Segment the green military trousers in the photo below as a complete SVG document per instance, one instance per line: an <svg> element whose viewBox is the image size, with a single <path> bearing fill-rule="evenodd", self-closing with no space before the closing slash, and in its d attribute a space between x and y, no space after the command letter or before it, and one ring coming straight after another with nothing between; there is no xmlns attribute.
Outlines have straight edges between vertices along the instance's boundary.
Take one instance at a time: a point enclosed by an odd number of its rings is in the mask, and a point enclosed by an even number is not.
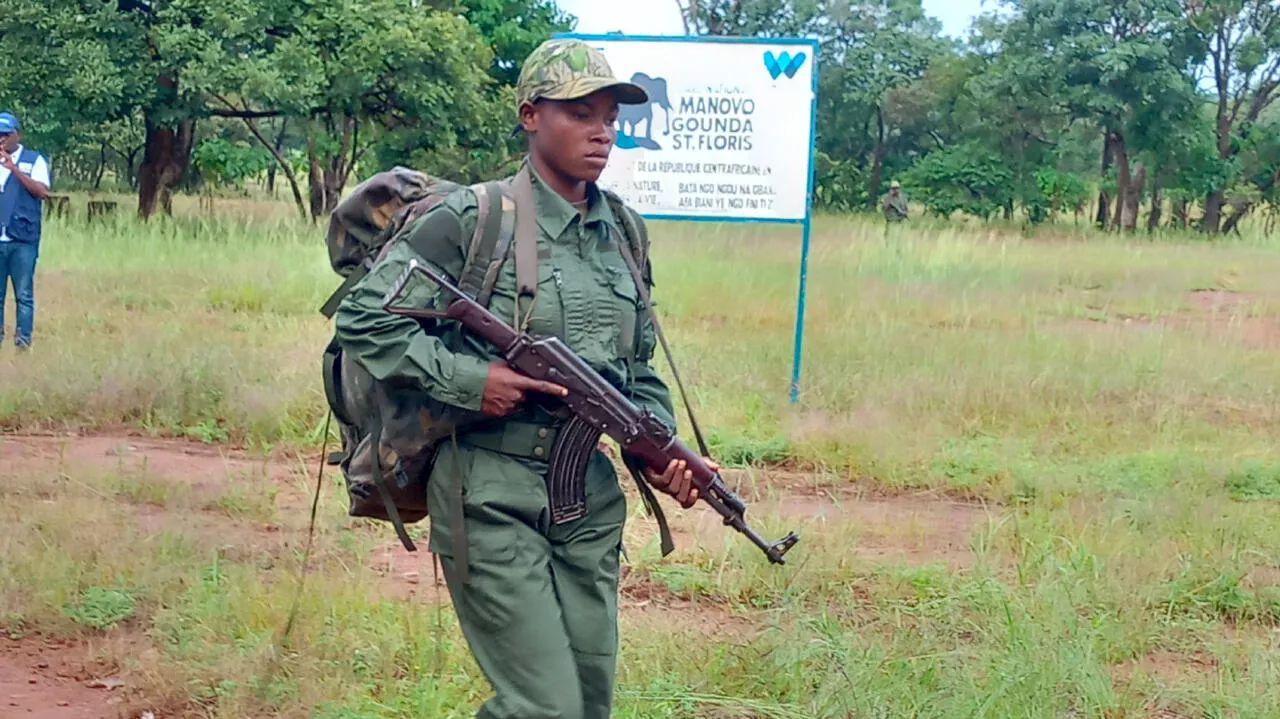
<svg viewBox="0 0 1280 719"><path fill-rule="evenodd" d="M626 501L612 463L598 450L587 465L587 516L559 526L551 525L546 478L515 458L466 444L463 436L457 445L442 441L429 484L431 515L430 549L440 557L447 585L464 636L495 693L477 712L477 719L607 719L611 712L618 649L617 602L622 531L626 515ZM452 542L460 491L467 552L467 578L463 584Z"/></svg>

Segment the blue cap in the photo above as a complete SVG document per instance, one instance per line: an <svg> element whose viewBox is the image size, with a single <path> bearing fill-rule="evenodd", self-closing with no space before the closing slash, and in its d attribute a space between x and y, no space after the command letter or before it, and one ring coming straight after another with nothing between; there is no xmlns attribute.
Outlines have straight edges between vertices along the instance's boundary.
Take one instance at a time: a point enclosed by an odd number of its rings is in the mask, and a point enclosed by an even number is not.
<svg viewBox="0 0 1280 719"><path fill-rule="evenodd" d="M21 127L19 120L12 114L8 112L0 112L0 134L8 134L19 130Z"/></svg>

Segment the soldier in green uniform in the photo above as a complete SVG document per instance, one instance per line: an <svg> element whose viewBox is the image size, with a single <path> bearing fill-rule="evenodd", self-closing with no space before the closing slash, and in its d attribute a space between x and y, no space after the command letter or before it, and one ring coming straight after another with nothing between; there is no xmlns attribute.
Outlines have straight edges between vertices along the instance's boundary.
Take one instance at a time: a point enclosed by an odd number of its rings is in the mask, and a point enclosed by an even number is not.
<svg viewBox="0 0 1280 719"><path fill-rule="evenodd" d="M476 224L478 194L463 187L401 230L405 234L343 301L336 315L336 333L344 351L378 380L411 381L439 401L493 418L440 444L427 487L431 516L429 547L439 557L463 634L495 692L476 715L482 719L605 719L611 712L616 669L619 565L626 501L612 463L598 450L587 465L587 515L562 525L550 523L546 480L548 448L562 419L544 407L564 389L516 373L499 360L493 349L451 326L428 331L415 320L383 311L383 297L411 260L426 261L413 249L425 240L448 247L436 268L456 280ZM616 79L603 55L579 40L554 40L544 43L526 59L517 87L519 122L529 144L523 171L532 182L537 226L537 291L532 307L519 298L513 261L504 262L490 299L490 311L534 334L557 336L624 393L674 427L673 405L668 389L651 366L656 338L618 244L624 241L620 224L596 184L613 147L618 104L647 102L644 89ZM698 499L688 469L675 461L664 471L645 470L646 480L687 509ZM406 303L427 306L439 291L428 281L417 281L403 298Z"/></svg>
<svg viewBox="0 0 1280 719"><path fill-rule="evenodd" d="M895 179L890 185L890 192L882 199L882 209L887 223L892 224L904 221L909 217L907 198L902 192L900 183Z"/></svg>

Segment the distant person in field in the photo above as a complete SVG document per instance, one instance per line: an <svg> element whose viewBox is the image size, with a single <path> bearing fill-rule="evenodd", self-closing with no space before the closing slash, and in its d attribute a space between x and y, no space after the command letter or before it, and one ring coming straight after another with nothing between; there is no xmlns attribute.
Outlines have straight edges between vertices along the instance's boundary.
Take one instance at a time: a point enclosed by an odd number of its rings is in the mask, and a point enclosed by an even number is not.
<svg viewBox="0 0 1280 719"><path fill-rule="evenodd" d="M908 217L908 207L906 195L901 192L901 187L899 182L895 180L891 182L889 192L882 201L882 209L887 223L895 223L905 221Z"/></svg>
<svg viewBox="0 0 1280 719"><path fill-rule="evenodd" d="M12 283L17 311L14 344L19 349L29 348L32 341L34 318L34 276L42 230L42 202L49 196L50 176L48 163L43 156L21 144L21 126L17 117L7 112L0 112L0 344L4 336L3 318L7 287Z"/></svg>

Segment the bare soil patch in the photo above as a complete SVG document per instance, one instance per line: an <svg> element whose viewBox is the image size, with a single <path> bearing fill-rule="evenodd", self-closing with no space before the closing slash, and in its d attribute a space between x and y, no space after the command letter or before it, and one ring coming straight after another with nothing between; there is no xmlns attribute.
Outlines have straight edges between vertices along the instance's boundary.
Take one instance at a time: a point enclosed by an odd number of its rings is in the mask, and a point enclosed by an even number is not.
<svg viewBox="0 0 1280 719"><path fill-rule="evenodd" d="M1186 654L1163 650L1158 650L1147 654L1140 658L1124 662L1113 667L1112 676L1117 685L1127 685L1139 674L1145 675L1161 683L1168 684L1200 683L1216 670L1217 662L1211 653L1201 650Z"/></svg>
<svg viewBox="0 0 1280 719"><path fill-rule="evenodd" d="M11 471L62 472L119 470L195 487L202 496L214 496L235 481L248 480L251 488L270 482L280 491L275 507L291 518L285 526L256 517L218 511L178 511L148 504L135 509L136 520L149 531L169 531L207 539L229 552L249 556L275 553L288 546L302 546L316 458L301 463L280 453L256 458L243 452L181 440L166 440L126 435L74 436L10 436L0 437L0 465ZM748 520L758 528L762 517L782 518L803 537L792 556L797 557L814 544L803 539L828 534L848 542L848 551L868 560L914 564L941 562L954 569L971 565L970 535L989 515L982 507L925 496L863 496L841 487L839 478L796 472L726 472L726 478L749 504ZM378 578L373 592L406 601L449 602L442 578L439 584L425 539L418 542L418 552L407 552L387 527L387 535L367 557L367 569ZM668 590L634 578L624 585L623 610L642 621L650 612L665 623L673 612L696 615L694 625L709 629L742 625L742 618L670 595ZM685 512L663 499L679 548L719 546L732 532L706 504ZM328 482L324 492L335 491Z"/></svg>
<svg viewBox="0 0 1280 719"><path fill-rule="evenodd" d="M368 568L380 578L379 589L382 595L406 601L449 603L450 599L446 588L442 569L437 571L434 562L435 556L427 550L426 539L415 541L417 552L410 552L393 536L389 541L379 544L368 556Z"/></svg>
<svg viewBox="0 0 1280 719"><path fill-rule="evenodd" d="M1257 311L1262 298L1253 294L1217 289L1198 289L1189 293L1188 301L1196 309L1175 314L1169 321L1172 325L1189 329L1198 329L1210 335L1227 339L1235 337L1248 346L1263 347L1280 347L1280 317L1270 316Z"/></svg>
<svg viewBox="0 0 1280 719"><path fill-rule="evenodd" d="M245 451L180 439L159 439L126 434L76 435L32 435L0 434L0 476L19 473L88 474L114 472L132 477L162 480L189 487L198 498L215 499L232 484L241 484L248 493L266 492L269 487L275 491L277 508L290 513L309 508L320 457L299 457L280 451L256 455ZM332 473L335 469L326 467L326 474Z"/></svg>
<svg viewBox="0 0 1280 719"><path fill-rule="evenodd" d="M725 605L703 598L690 599L677 596L666 587L639 573L631 572L629 566L624 565L620 587L619 610L624 624L645 631L656 631L665 633L691 631L706 637L714 637L720 640L747 641L763 626L760 617L736 611Z"/></svg>
<svg viewBox="0 0 1280 719"><path fill-rule="evenodd" d="M281 455L252 457L245 452L176 439L157 439L126 435L0 435L0 464L14 470L29 469L47 470L54 467L114 469L180 481L196 486L220 486L230 479L270 478L287 479L294 473Z"/></svg>
<svg viewBox="0 0 1280 719"><path fill-rule="evenodd" d="M1263 348L1280 347L1280 317L1267 312L1261 296L1249 293L1218 289L1197 289L1186 293L1186 302L1191 308L1154 316L1147 314L1106 313L1102 307L1091 307L1098 315L1092 318L1068 320L1060 323L1066 327L1089 331L1107 330L1116 331L1150 329L1171 329L1199 334L1214 340L1238 342L1248 347Z"/></svg>
<svg viewBox="0 0 1280 719"><path fill-rule="evenodd" d="M24 473L58 476L91 487L93 476L108 472L189 487L191 493L175 506L163 506L142 501L134 503L131 511L139 526L150 534L165 532L182 535L226 550L231 557L246 557L265 552L275 552L306 539L251 510L239 515L235 501L228 501L225 493L233 487L246 502L270 505L266 498L274 491L278 519L288 519L289 529L305 526L311 498L306 494L312 481L297 482L304 468L282 453L256 457L244 452L181 440L156 439L126 435L60 436L0 435L0 475Z"/></svg>
<svg viewBox="0 0 1280 719"><path fill-rule="evenodd" d="M72 642L60 642L36 637L18 640L0 639L0 701L0 716L39 719L113 719L131 716L126 706L125 693L126 683L117 676L118 668L111 662L93 658L85 647Z"/></svg>

